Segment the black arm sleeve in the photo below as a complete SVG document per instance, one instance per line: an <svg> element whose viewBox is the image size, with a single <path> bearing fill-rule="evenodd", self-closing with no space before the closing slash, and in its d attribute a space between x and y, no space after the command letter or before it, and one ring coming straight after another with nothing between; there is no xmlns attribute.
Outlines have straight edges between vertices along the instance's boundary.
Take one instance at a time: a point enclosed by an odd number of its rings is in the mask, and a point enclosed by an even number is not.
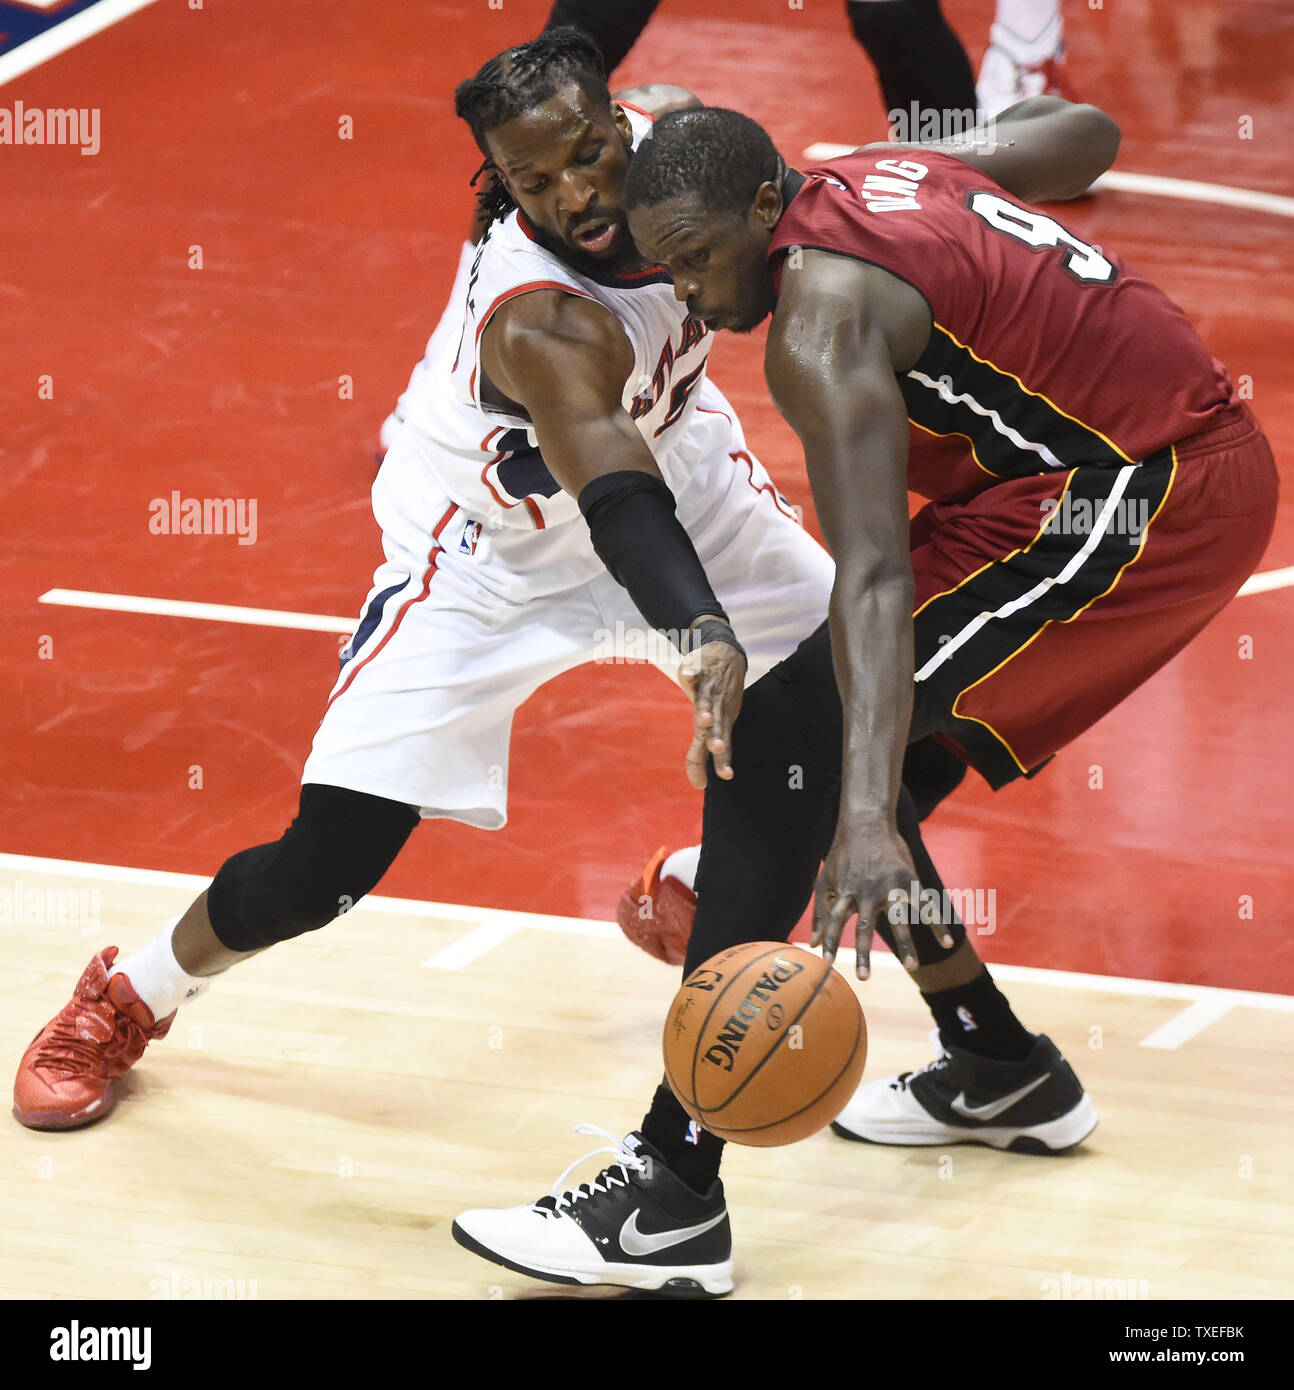
<svg viewBox="0 0 1294 1390"><path fill-rule="evenodd" d="M595 550L613 577L624 586L648 623L681 645L685 631L700 615L711 614L726 618L687 533L675 515L675 498L663 480L639 470L619 470L594 478L579 494L578 503L587 521Z"/></svg>
<svg viewBox="0 0 1294 1390"><path fill-rule="evenodd" d="M601 49L607 74L611 74L629 52L656 9L659 0L556 0L546 26L546 30L565 25L574 25L589 34Z"/></svg>

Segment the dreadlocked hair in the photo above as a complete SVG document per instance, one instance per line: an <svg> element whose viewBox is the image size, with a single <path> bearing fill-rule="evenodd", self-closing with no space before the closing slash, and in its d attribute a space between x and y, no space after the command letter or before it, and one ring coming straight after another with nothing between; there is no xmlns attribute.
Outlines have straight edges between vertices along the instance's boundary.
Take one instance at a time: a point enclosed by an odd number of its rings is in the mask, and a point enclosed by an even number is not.
<svg viewBox="0 0 1294 1390"><path fill-rule="evenodd" d="M488 61L474 76L459 85L455 93L455 111L469 126L485 160L472 179L481 210L488 219L505 217L516 205L496 173L486 139L489 132L549 99L567 82L575 82L592 100L610 105L610 94L600 48L585 32L571 25L548 30L532 41L506 50Z"/></svg>
<svg viewBox="0 0 1294 1390"><path fill-rule="evenodd" d="M700 199L707 212L746 212L761 184L777 180L781 159L769 136L756 122L738 112L722 108L704 107L673 112L655 122L650 140L643 141L629 167L623 197L625 209L654 205L689 193Z"/></svg>

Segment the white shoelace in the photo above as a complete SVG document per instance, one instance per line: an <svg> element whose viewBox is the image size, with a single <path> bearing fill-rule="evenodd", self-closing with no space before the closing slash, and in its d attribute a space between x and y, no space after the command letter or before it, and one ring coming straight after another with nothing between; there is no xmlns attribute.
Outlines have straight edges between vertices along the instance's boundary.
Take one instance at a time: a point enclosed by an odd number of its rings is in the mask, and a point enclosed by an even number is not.
<svg viewBox="0 0 1294 1390"><path fill-rule="evenodd" d="M546 1215L562 1215L562 1208L597 1194L610 1192L611 1186L626 1187L629 1172L643 1173L647 1171L648 1165L646 1158L638 1155L619 1137L595 1125L582 1123L573 1127L576 1133L599 1136L611 1142L596 1148L570 1164L557 1180L551 1194L554 1204L551 1209L536 1202L531 1208ZM589 1159L601 1153L611 1153L613 1160L594 1180L564 1190L562 1185L570 1174ZM615 1168L621 1169L622 1177L616 1177Z"/></svg>

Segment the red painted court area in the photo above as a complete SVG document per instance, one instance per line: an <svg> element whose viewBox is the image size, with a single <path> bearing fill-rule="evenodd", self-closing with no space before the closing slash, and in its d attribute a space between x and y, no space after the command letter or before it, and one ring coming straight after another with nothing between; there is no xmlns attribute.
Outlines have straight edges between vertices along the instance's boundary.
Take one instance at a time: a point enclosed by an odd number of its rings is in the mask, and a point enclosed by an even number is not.
<svg viewBox="0 0 1294 1390"><path fill-rule="evenodd" d="M452 111L452 86L494 51L538 32L547 3L362 5L331 0L236 1L196 11L162 0L0 87L0 105L101 107L102 149L91 158L70 147L0 148L0 419L0 574L8 660L0 708L0 851L211 874L231 852L278 836L294 812L299 772L337 669L335 635L48 605L38 596L57 587L334 615L357 614L381 552L367 497L377 432L440 314L472 203L467 181L480 159ZM1294 814L1290 799L1291 589L1241 596L1175 661L1032 781L992 794L973 775L928 824L930 847L950 886L996 889L995 931L975 941L989 961L1294 992ZM515 721L509 827L493 834L426 822L381 887L393 895L604 918L651 849L695 839L701 805L681 772L689 718L682 698L649 668L585 668L540 691ZM1118 170L1294 195L1287 136L1294 92L1294 14L1279 0L1122 1L1065 8L1072 78L1124 126ZM1116 248L1182 303L1235 377L1246 376L1289 490L1294 422L1294 229L1288 215L1108 190L1060 213L1088 241ZM885 133L876 83L835 2L789 11L782 0L669 0L620 71L617 85L665 79L763 120L793 163L813 141L860 142ZM760 336L719 341L711 373L740 410L749 438L791 500L809 506L800 454L763 392ZM257 499L256 539L150 534L150 501L180 495ZM993 9L989 0L947 0L945 9L977 60ZM1294 565L1294 503L1286 501L1262 571Z"/></svg>

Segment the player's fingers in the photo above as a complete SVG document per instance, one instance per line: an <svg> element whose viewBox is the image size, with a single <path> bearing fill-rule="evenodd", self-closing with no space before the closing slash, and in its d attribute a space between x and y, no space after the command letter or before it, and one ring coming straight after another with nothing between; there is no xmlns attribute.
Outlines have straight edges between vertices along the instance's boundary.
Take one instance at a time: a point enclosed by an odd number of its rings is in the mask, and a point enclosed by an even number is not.
<svg viewBox="0 0 1294 1390"><path fill-rule="evenodd" d="M718 682L713 707L715 716L709 744L716 770L721 777L729 779L735 774L732 765L732 739L733 729L741 708L743 693L740 673L730 669L722 684Z"/></svg>
<svg viewBox="0 0 1294 1390"><path fill-rule="evenodd" d="M689 782L695 789L704 790L707 784L707 763L708 755L703 732L695 732L685 758L685 771Z"/></svg>
<svg viewBox="0 0 1294 1390"><path fill-rule="evenodd" d="M918 961L916 950L913 942L909 917L910 898L907 892L896 891L890 894L887 914L894 940L894 949L905 969L911 970L916 968ZM878 914L881 910L881 904L877 902L876 909Z"/></svg>
<svg viewBox="0 0 1294 1390"><path fill-rule="evenodd" d="M842 895L832 906L828 914L823 943L823 957L829 963L834 963L845 927L856 912L856 904L850 895Z"/></svg>
<svg viewBox="0 0 1294 1390"><path fill-rule="evenodd" d="M726 780L732 779L733 773L731 762L731 741L726 731L722 731L720 725L711 729L706 740L706 746L712 757L717 775Z"/></svg>
<svg viewBox="0 0 1294 1390"><path fill-rule="evenodd" d="M856 926L856 975L862 981L870 978L870 951L872 940L874 919L860 914Z"/></svg>
<svg viewBox="0 0 1294 1390"><path fill-rule="evenodd" d="M815 883L811 932L809 944L815 949L822 944L830 904L835 901L837 894L822 872Z"/></svg>
<svg viewBox="0 0 1294 1390"><path fill-rule="evenodd" d="M923 917L942 946L947 949L952 948L955 943L950 922L940 908L935 908Z"/></svg>

